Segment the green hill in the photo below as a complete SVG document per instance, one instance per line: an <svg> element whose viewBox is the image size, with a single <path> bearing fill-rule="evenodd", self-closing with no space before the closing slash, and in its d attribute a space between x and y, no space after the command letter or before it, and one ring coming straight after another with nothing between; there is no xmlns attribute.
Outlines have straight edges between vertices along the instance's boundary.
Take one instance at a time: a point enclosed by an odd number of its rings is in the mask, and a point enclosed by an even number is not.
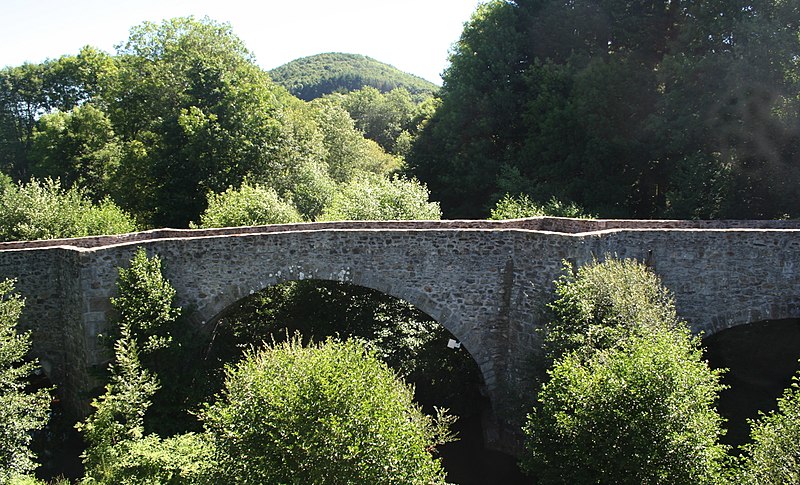
<svg viewBox="0 0 800 485"><path fill-rule="evenodd" d="M294 95L304 100L308 101L333 92L357 90L369 85L383 92L403 87L412 94L431 94L439 90L436 85L419 77L403 72L392 66L362 55L337 53L326 53L298 59L283 65L269 72L274 81L288 89Z"/></svg>

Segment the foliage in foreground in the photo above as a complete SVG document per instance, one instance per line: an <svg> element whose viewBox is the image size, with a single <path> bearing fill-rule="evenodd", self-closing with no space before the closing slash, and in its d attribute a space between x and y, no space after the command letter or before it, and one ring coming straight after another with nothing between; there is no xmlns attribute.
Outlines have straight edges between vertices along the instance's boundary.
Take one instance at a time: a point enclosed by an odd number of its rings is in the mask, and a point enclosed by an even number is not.
<svg viewBox="0 0 800 485"><path fill-rule="evenodd" d="M114 346L114 360L110 367L110 380L103 395L91 402L96 411L78 428L83 432L88 445L83 457L86 470L85 483L123 484L128 483L194 483L200 480L214 463L210 461L210 449L203 436L190 433L164 439L153 433L146 434L145 418L153 403L161 386L153 369L159 370L175 366L174 328L181 311L173 306L175 291L162 274L159 257L149 258L141 247L135 253L128 268L119 268L118 296L111 300L118 315L118 334ZM169 405L161 402L155 417L160 418L164 411L169 412ZM169 380L170 386L181 385L178 381Z"/></svg>
<svg viewBox="0 0 800 485"><path fill-rule="evenodd" d="M546 356L552 363L526 426L527 442L523 465L543 483L720 483L727 457L726 448L719 444L722 420L713 406L721 388L718 371L712 371L702 359L699 341L677 317L668 293L644 266L630 260L620 261L612 259L602 263L594 262L557 281L558 300L552 305L555 319L548 327Z"/></svg>
<svg viewBox="0 0 800 485"><path fill-rule="evenodd" d="M131 217L125 213L109 200L105 200L98 204L93 204L79 188L63 189L59 181L50 179L38 180L34 179L24 184L5 186L0 193L0 241L51 239L125 233L136 231L136 225Z"/></svg>
<svg viewBox="0 0 800 485"><path fill-rule="evenodd" d="M32 439L31 432L42 428L47 421L50 402L49 389L42 389L35 392L25 392L26 380L38 365L35 361L22 362L31 346L29 333L17 333L15 329L24 304L23 300L12 292L14 283L11 279L0 282L0 483L5 483L16 476L15 480L22 480L21 475L33 471L36 467L33 454L28 447Z"/></svg>
<svg viewBox="0 0 800 485"><path fill-rule="evenodd" d="M409 303L369 288L340 282L306 280L288 282L266 288L250 296L238 307L227 313L216 330L207 360L213 362L233 362L241 358L242 349L248 348L252 343L281 341L296 333L317 341L336 336L342 339L355 339L363 342L405 381L414 384L416 400L427 406L433 404L448 408L455 414L463 418L476 413L483 401L479 393L480 377L476 363L464 347L457 349L446 349L446 344L452 335L436 321Z"/></svg>
<svg viewBox="0 0 800 485"><path fill-rule="evenodd" d="M355 341L341 342L329 340L322 344L303 347L298 337L250 354L237 365L229 369L223 396L203 412L203 420L214 445L221 475L236 483L369 483L373 484L392 483L427 484L443 482L444 474L439 461L433 458L430 449L451 439L447 429L449 420L440 416L436 421L425 415L413 401L413 391L372 354Z"/></svg>
<svg viewBox="0 0 800 485"><path fill-rule="evenodd" d="M783 483L800 483L800 372L794 378L791 386L778 401L778 409L751 422L751 434L752 442L743 446L745 453L740 466L737 483L765 485Z"/></svg>
<svg viewBox="0 0 800 485"><path fill-rule="evenodd" d="M110 380L103 395L92 402L95 412L80 426L88 445L84 456L85 484L280 483L440 483L444 477L440 464L431 454L434 447L454 439L447 428L454 420L442 412L432 420L413 401L413 390L359 343L328 341L323 344L302 348L300 337L250 353L234 367L228 369L225 388L215 402L205 405L201 414L204 430L165 437L148 432L151 406L161 393L158 376L150 369L163 369L171 364L161 352L175 352L172 334L179 311L173 307L174 289L162 276L159 258L148 258L142 248L135 253L129 269L121 269L117 296L112 302L119 315L119 335L115 344ZM164 381L176 386L174 377Z"/></svg>

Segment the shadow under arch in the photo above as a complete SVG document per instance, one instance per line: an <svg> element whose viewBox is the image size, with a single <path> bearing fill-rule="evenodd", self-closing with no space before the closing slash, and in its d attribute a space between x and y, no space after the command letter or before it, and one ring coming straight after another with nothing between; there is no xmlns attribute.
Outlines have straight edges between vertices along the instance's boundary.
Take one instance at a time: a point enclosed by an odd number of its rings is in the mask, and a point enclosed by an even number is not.
<svg viewBox="0 0 800 485"><path fill-rule="evenodd" d="M458 338L451 330L457 324L446 325L458 316L443 312L423 291L409 291L371 281L369 286L355 283L358 279L346 282L327 279L286 279L276 284L253 292L253 299L257 299L267 291L273 290L281 296L277 288L296 288L302 285L324 289L334 287L339 289L334 296L340 298L349 291L356 293L356 299L368 293L379 294L386 299L399 300L421 313L441 331L417 357L413 362L426 370L402 376L416 386L416 399L431 415L433 406L450 408L451 412L460 417L455 429L463 439L457 442L445 445L440 451L450 481L467 484L489 483L501 476L504 483L520 483L521 476L514 458L492 450L486 436L492 434L495 421L489 395L487 395L481 370L466 342L462 350L447 349L447 337ZM251 299L249 288L245 296L228 305L208 322L217 329L214 335L220 335L224 346L230 346L223 327L234 326L241 305ZM290 322L283 328L273 313L268 324L277 323L278 334L282 339L284 328L297 328ZM432 377L423 373L432 370L447 369L447 374ZM321 301L313 297L302 300L309 306L317 306ZM389 356L386 363L398 371L397 360ZM318 341L332 333L321 333L310 335ZM340 315L341 307L337 307L332 313ZM431 355L439 355L441 360L436 360ZM388 328L400 330L389 323ZM301 331L303 337L308 337L306 331ZM310 292L300 294L307 297ZM252 307L243 312L253 311Z"/></svg>
<svg viewBox="0 0 800 485"><path fill-rule="evenodd" d="M703 338L704 354L711 367L727 369L721 381L729 387L721 392L718 407L720 414L727 419L728 432L723 441L736 447L749 441L749 426L746 420L758 418L759 412L767 413L776 408L776 401L783 393L800 367L800 318L785 318L783 319L763 320L730 327Z"/></svg>
<svg viewBox="0 0 800 485"><path fill-rule="evenodd" d="M294 271L287 274L280 271L269 273L266 278L230 287L215 298L211 304L197 309L189 315L190 319L200 323L205 332L211 333L222 319L249 297L265 289L288 282L307 281L314 281L336 283L344 283L369 289L406 302L426 314L453 335L477 365L485 394L491 402L493 390L492 385L496 371L489 352L480 342L480 336L477 332L471 331L463 324L461 316L447 308L444 304L431 298L425 290L392 283L390 280L377 275L365 275L356 271L342 271L338 279L317 277Z"/></svg>

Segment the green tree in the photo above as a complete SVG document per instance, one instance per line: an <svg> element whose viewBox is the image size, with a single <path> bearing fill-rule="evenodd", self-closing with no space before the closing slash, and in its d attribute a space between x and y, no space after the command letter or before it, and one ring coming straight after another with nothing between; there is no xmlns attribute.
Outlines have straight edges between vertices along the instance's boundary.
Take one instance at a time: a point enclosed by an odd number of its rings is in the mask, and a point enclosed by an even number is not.
<svg viewBox="0 0 800 485"><path fill-rule="evenodd" d="M302 143L290 152L283 145L292 141L282 123L285 116L281 113L293 103L286 91L270 82L266 74L255 65L251 55L227 25L219 24L207 19L179 18L156 24L146 22L132 29L129 40L118 48L119 75L105 99L115 130L125 141L138 147L139 163L132 166L141 170L130 175L147 181L148 186L126 194L125 204L152 217L157 224L183 226L202 212L206 192L219 192L230 186L238 186L248 173L268 178L297 170L298 158L286 159L286 153L296 154L304 151Z"/></svg>
<svg viewBox="0 0 800 485"><path fill-rule="evenodd" d="M208 208L201 214L199 227L205 228L220 227L247 226L300 222L302 218L292 204L281 199L273 189L259 185L253 185L245 181L239 189L228 188L225 192L218 194L208 194Z"/></svg>
<svg viewBox="0 0 800 485"><path fill-rule="evenodd" d="M553 304L554 320L546 329L545 359L550 365L525 429L527 440L523 466L543 483L720 483L727 459L726 448L719 444L722 420L715 410L715 402L721 389L719 371L711 371L702 357L698 338L691 335L687 325L678 319L669 293L645 267L633 261L608 260L602 263L594 262L564 276L556 285L557 299Z"/></svg>
<svg viewBox="0 0 800 485"><path fill-rule="evenodd" d="M327 97L315 101L311 104L314 108L313 115L323 135L323 142L327 152L325 159L328 167L328 173L333 180L340 183L345 182L363 173L384 174L400 168L400 159L386 153L372 140L365 139L363 135L356 129L354 121L345 109L339 106L334 97Z"/></svg>
<svg viewBox="0 0 800 485"><path fill-rule="evenodd" d="M63 189L58 180L47 179L40 181L33 179L28 183L6 187L0 194L0 240L7 241L81 237L91 235L116 234L136 231L136 225L131 217L125 213L109 200L104 200L98 204L92 204L78 187Z"/></svg>
<svg viewBox="0 0 800 485"><path fill-rule="evenodd" d="M39 120L33 134L33 140L29 155L33 162L34 176L59 178L66 187L82 187L93 200L100 201L113 191L112 182L118 169L122 156L122 147L114 133L110 120L105 113L90 103L85 103L67 112L58 111L44 115Z"/></svg>
<svg viewBox="0 0 800 485"><path fill-rule="evenodd" d="M390 178L375 176L366 176L355 179L341 187L337 192L318 220L332 221L342 220L435 220L442 216L438 203L429 202L427 188L414 179L410 180L397 177Z"/></svg>
<svg viewBox="0 0 800 485"><path fill-rule="evenodd" d="M356 128L362 132L365 137L378 143L385 151L402 156L406 155L401 140L411 137L410 133L417 111L417 106L409 92L401 87L385 93L369 86L362 89L334 97L350 115L355 122Z"/></svg>
<svg viewBox="0 0 800 485"><path fill-rule="evenodd" d="M757 420L751 421L751 442L743 446L745 452L736 477L736 482L746 484L760 484L797 483L800 479L800 373L793 378L791 386L778 401L777 410L766 415L761 414Z"/></svg>
<svg viewBox="0 0 800 485"><path fill-rule="evenodd" d="M40 116L58 110L66 112L92 97L98 90L108 72L112 70L108 56L89 47L84 47L77 56L67 56L37 64L26 63L21 66L3 68L0 73L0 154L2 169L17 179L27 179L31 174L31 161L28 156L32 144L35 129Z"/></svg>
<svg viewBox="0 0 800 485"><path fill-rule="evenodd" d="M160 483L167 484L200 483L214 466L210 446L204 435L189 433L165 439L154 433L147 433L145 418L152 420L151 406L156 402L156 420L164 412L168 413L173 410L158 400L157 392L161 387L156 373L152 369L160 370L176 366L176 359L169 354L177 351L173 336L180 309L173 306L175 291L163 276L159 257L148 258L144 249L139 248L127 268L119 268L118 296L111 299L118 316L118 329L114 334L114 359L110 366L110 379L103 394L91 402L96 411L77 427L83 432L88 445L83 455L86 474L82 483L119 484ZM186 372L174 368L172 373L166 373L170 385L181 386L187 383L170 378Z"/></svg>
<svg viewBox="0 0 800 485"><path fill-rule="evenodd" d="M163 275L160 257L149 258L144 248L139 248L135 253L128 268L119 268L119 277L117 283L117 296L111 298L112 305L117 313L120 328L129 334L128 339L133 339L136 348L146 353L152 353L168 346L171 340L170 335L177 323L181 310L174 306L175 290Z"/></svg>
<svg viewBox="0 0 800 485"><path fill-rule="evenodd" d="M797 206L797 131L800 109L796 71L800 41L793 26L800 24L800 7L791 2L768 0L741 2L644 3L621 1L494 1L481 4L455 45L441 92L442 104L422 132L407 159L410 173L427 183L449 217L478 217L503 193L527 193L535 200L570 200L603 217L711 217L770 218L792 213Z"/></svg>
<svg viewBox="0 0 800 485"><path fill-rule="evenodd" d="M5 483L13 478L33 471L36 467L33 454L28 447L32 438L31 433L44 427L47 421L51 398L49 389L43 389L33 392L26 391L27 379L37 367L36 361L24 360L31 345L29 333L18 333L15 328L24 305L22 298L12 293L14 283L11 279L0 282L0 481Z"/></svg>
<svg viewBox="0 0 800 485"><path fill-rule="evenodd" d="M487 204L498 190L494 184L501 164L521 136L522 104L520 71L524 67L525 57L522 47L526 31L518 18L515 3L496 0L480 5L464 29L450 56L450 65L444 73L444 84L440 92L442 103L420 134L407 160L409 172L428 185L435 199L440 201L448 218L485 217L483 204Z"/></svg>
<svg viewBox="0 0 800 485"><path fill-rule="evenodd" d="M252 483L443 483L444 475L439 463L430 453L431 448L452 438L447 429L450 420L441 415L437 421L425 415L413 401L413 391L372 354L354 341L340 342L329 340L322 344L304 347L297 338L249 354L237 365L228 369L225 388L219 400L205 409L202 417L216 449L220 476L229 481L245 484Z"/></svg>

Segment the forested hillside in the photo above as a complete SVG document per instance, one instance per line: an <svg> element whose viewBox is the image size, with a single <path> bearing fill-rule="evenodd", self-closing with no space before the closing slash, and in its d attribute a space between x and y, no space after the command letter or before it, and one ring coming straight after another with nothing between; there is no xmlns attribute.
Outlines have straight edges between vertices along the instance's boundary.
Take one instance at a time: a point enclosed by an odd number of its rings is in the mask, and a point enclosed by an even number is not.
<svg viewBox="0 0 800 485"><path fill-rule="evenodd" d="M408 159L410 172L428 184L447 217L485 217L494 203L505 194L526 194L540 203L555 197L564 202L573 202L602 217L751 218L797 217L800 204L800 78L797 74L800 55L800 3L783 1L672 2L492 0L480 6L455 44L441 91L442 104L415 145Z"/></svg>
<svg viewBox="0 0 800 485"><path fill-rule="evenodd" d="M435 93L438 89L436 85L419 77L401 71L389 65L363 55L338 53L325 53L294 60L269 72L272 79L298 98L309 101L331 93L355 91L367 86L375 88L382 92L387 92L397 88L403 88L413 95L427 95Z"/></svg>

